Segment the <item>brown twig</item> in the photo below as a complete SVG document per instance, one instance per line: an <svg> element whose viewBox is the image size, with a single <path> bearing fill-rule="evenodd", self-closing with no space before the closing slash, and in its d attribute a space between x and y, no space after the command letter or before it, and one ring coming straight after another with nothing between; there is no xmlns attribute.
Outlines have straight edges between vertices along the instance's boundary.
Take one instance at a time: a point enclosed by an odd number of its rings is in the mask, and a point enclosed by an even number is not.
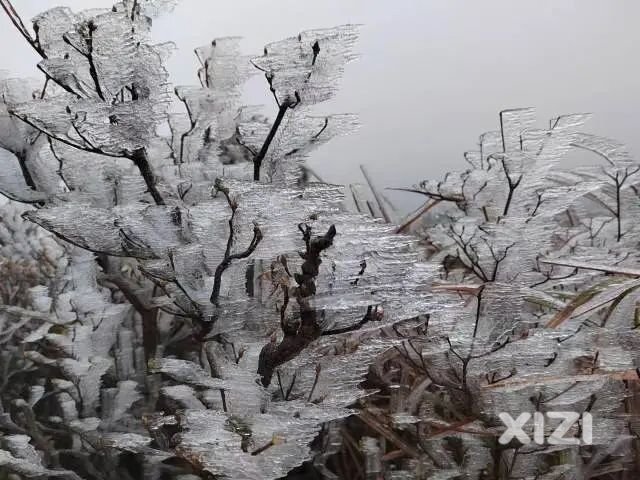
<svg viewBox="0 0 640 480"><path fill-rule="evenodd" d="M284 337L280 343L276 344L275 338L262 348L259 358L258 373L262 378L262 385L268 386L277 367L295 357L322 334L322 330L318 320L319 312L309 304L309 298L315 294L316 290L315 280L319 272L322 252L332 246L336 231L335 226L331 226L325 234L312 238L312 230L310 226L302 224L298 226L302 233L306 248L305 252L300 254L304 260L301 269L301 273L295 273L294 278L298 286L290 293L297 301L300 311L300 324L297 329L284 329Z"/></svg>
<svg viewBox="0 0 640 480"><path fill-rule="evenodd" d="M395 233L401 233L411 226L411 225L418 220L429 211L436 206L442 201L440 200L432 200L434 201L427 202L413 215L401 225L396 229Z"/></svg>
<svg viewBox="0 0 640 480"><path fill-rule="evenodd" d="M26 28L19 15L13 6L10 0L0 0L0 5L16 28L19 32L38 54L44 58L47 58L43 50L35 38L34 39Z"/></svg>
<svg viewBox="0 0 640 480"><path fill-rule="evenodd" d="M139 170L144 180L148 190L156 204L157 205L165 205L165 201L157 188L156 179L154 175L145 149L141 148L133 152L130 158Z"/></svg>
<svg viewBox="0 0 640 480"><path fill-rule="evenodd" d="M260 181L260 171L262 163L273 140L283 120L287 110L293 106L291 102L284 101L279 107L278 113L274 122L260 150L253 160L254 168L254 181Z"/></svg>
<svg viewBox="0 0 640 480"><path fill-rule="evenodd" d="M368 426L377 432L399 448L408 456L412 458L419 458L420 454L418 450L405 441L391 429L380 421L372 414L367 411L362 411L359 415L359 419Z"/></svg>
<svg viewBox="0 0 640 480"><path fill-rule="evenodd" d="M228 189L224 187L221 181L217 179L215 185L216 192L222 192L226 199L232 212L229 222L229 234L225 253L223 259L217 267L214 274L214 284L210 298L210 302L215 305L218 305L221 286L222 275L234 260L247 258L253 253L262 239L262 233L257 223L254 222L253 237L249 245L244 251L233 254L231 252L234 241L234 221L237 208L237 204L230 196Z"/></svg>
<svg viewBox="0 0 640 480"><path fill-rule="evenodd" d="M384 201L376 186L374 184L367 170L364 165L360 165L360 169L364 177L367 182L382 215L384 219L387 223L392 223L391 217L387 211L384 205Z"/></svg>

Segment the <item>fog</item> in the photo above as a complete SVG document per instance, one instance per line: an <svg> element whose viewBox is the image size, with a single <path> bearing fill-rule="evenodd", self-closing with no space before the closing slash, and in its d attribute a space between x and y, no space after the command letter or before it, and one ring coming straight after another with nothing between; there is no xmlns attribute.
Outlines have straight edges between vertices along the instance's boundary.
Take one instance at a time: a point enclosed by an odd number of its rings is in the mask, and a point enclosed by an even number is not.
<svg viewBox="0 0 640 480"><path fill-rule="evenodd" d="M359 113L362 126L355 134L334 140L313 155L309 164L327 181L341 183L363 181L358 165L365 163L379 186L408 186L426 177L439 177L446 170L464 168L462 153L475 147L479 133L498 127L498 111L504 108L535 106L542 126L548 118L558 114L589 111L596 115L587 130L626 142L634 152L640 151L640 141L635 134L635 115L640 109L638 49L640 32L636 24L640 14L640 3L633 0L482 0L398 0L391 2L376 0L324 0L320 2L285 0L183 0L172 14L158 19L153 32L158 41L174 40L178 48L169 65L175 84L196 84L194 48L220 36L243 35L247 52L260 54L265 43L295 34L301 30L350 23L363 24L360 47L361 59L348 66L339 94L322 111ZM5 17L0 18L0 41L3 46L0 67L16 76L35 76L37 57ZM264 104L266 112L276 113L263 78L256 76L247 87L246 102ZM61 4L59 0L27 0L13 2L25 20L48 8ZM68 0L65 4L74 9L110 6L107 0ZM391 196L403 209L412 206L418 200L399 193Z"/></svg>

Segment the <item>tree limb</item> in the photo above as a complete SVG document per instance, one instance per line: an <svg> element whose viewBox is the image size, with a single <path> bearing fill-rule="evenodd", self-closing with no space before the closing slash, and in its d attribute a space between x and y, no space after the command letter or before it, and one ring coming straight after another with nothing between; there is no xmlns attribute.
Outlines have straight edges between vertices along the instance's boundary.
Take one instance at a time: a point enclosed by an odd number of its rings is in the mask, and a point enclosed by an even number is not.
<svg viewBox="0 0 640 480"><path fill-rule="evenodd" d="M299 226L307 250L301 254L304 261L301 267L301 273L295 273L294 278L298 286L291 289L290 295L296 299L300 310L300 322L297 328L284 328L284 337L278 345L274 336L263 348L259 356L258 373L262 378L262 383L265 387L269 385L276 368L280 365L294 358L312 342L321 336L322 330L319 321L319 312L309 304L309 298L315 295L316 289L315 281L318 276L322 252L332 246L334 238L337 232L333 224L325 234L312 238L312 230L310 226L302 224Z"/></svg>

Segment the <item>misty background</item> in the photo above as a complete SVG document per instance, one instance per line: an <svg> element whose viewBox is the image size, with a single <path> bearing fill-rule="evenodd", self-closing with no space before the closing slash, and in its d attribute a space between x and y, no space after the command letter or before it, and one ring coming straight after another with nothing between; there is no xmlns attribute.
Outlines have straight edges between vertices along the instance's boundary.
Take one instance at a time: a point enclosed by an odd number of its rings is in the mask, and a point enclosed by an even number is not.
<svg viewBox="0 0 640 480"><path fill-rule="evenodd" d="M198 64L192 49L221 36L243 36L246 53L261 54L265 43L295 35L302 30L352 23L362 24L358 61L348 65L338 94L318 112L357 113L363 126L353 134L333 140L313 154L309 164L326 181L334 183L364 182L358 166L365 163L376 184L383 187L408 186L427 178L440 178L445 171L464 169L463 151L475 149L480 133L498 128L498 111L507 108L536 106L540 126L547 126L549 118L564 113L591 112L595 116L584 130L622 140L635 153L640 152L640 140L636 134L637 113L640 109L640 61L638 56L640 3L635 0L393 0L334 0L312 1L288 0L182 0L172 13L156 20L153 31L156 41L174 41L178 48L168 64L174 85L197 84L196 71ZM0 17L0 68L17 77L39 76L35 67L38 58L3 13ZM53 6L66 5L74 10L112 6L110 0L20 0L13 2L25 23L38 13ZM263 76L257 75L247 84L246 104L265 104L265 111L272 119L277 111ZM402 210L416 206L423 199L392 191L389 195Z"/></svg>

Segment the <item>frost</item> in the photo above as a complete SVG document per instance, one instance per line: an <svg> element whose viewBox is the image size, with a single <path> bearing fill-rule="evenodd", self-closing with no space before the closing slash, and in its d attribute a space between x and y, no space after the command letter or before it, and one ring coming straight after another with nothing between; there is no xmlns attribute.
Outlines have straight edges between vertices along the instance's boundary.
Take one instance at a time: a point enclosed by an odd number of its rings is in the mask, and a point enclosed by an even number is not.
<svg viewBox="0 0 640 480"><path fill-rule="evenodd" d="M327 100L337 91L336 82L343 73L345 64L355 59L353 50L357 37L357 26L345 25L339 27L306 31L294 37L269 44L265 47L263 56L253 59L253 63L264 72L277 101L281 105L287 102L299 102L309 105Z"/></svg>
<svg viewBox="0 0 640 480"><path fill-rule="evenodd" d="M39 66L48 78L45 86L33 100L14 82L6 82L7 120L18 133L2 147L15 155L31 144L29 158L6 156L2 192L14 199L40 206L24 216L54 234L65 248L68 263L56 272L56 284L33 295L30 317L41 323L24 338L26 369L37 371L30 408L38 416L41 403L60 412L45 421L66 424L76 452L77 469L87 476L82 458L89 459L79 448L88 437L110 450L137 452L149 458L149 476L162 474L164 460L174 455L191 464L191 469L240 478L277 478L314 455L309 445L325 423L348 416L349 406L367 393L358 387L374 358L390 345L378 336L381 327L422 309L403 305L402 296L411 290L424 306L430 297L426 286L438 270L422 264L415 239L396 236L391 226L344 210L342 187L305 182L304 158L316 147L357 127L357 118L350 114L318 116L309 107L332 96L345 64L352 59L356 28L349 26L300 33L298 37L269 45L260 59L241 54L237 38L221 38L198 50L200 87L178 87L175 94L185 105L187 114L167 113L170 96L164 64L169 48L148 43L149 20L163 2L123 2L110 11L94 10L76 13L61 7L36 16L32 45L44 57ZM238 102L244 82L256 72L264 72L279 107L273 123ZM363 331L348 349L333 350L350 332ZM37 378L51 370L57 393ZM157 126L169 124L171 138L161 137ZM29 310L5 310L16 319ZM164 411L163 418L141 414ZM399 287L387 288L393 278Z"/></svg>
<svg viewBox="0 0 640 480"><path fill-rule="evenodd" d="M427 203L399 226L393 225L381 192L311 181L305 160L316 147L359 126L354 114L318 115L313 106L332 97L347 63L355 58L356 26L309 31L267 46L260 57L243 55L237 38L220 38L197 50L199 86L180 86L173 92L186 111L168 113L173 98L164 63L172 47L150 43L151 20L172 1L124 1L107 10L52 9L34 18L35 36L11 18L41 57L45 85L2 79L0 191L10 199L31 204L0 221L0 249L8 277L31 279L1 292L0 466L21 476L99 478L102 471L125 478L136 475L151 479L197 474L234 478L279 478L308 461L327 478L352 478L343 468L358 448L352 435L362 436L363 473L392 478L488 478L496 470L511 478L560 479L574 468L588 476L632 451L633 413L625 410L638 369L638 194L640 166L620 144L581 132L588 115L563 115L539 129L532 108L502 111L499 130L481 136L478 150L464 154L470 168L405 190L422 195ZM594 446L500 445L500 414L562 409L594 414ZM244 82L255 72L263 73L277 107L272 121L240 102ZM600 156L605 166L563 169L561 163L572 148Z"/></svg>
<svg viewBox="0 0 640 480"><path fill-rule="evenodd" d="M427 336L419 337L407 332L394 361L411 365L400 370L422 372L430 383L409 393L391 392L390 413L402 414L407 403L422 421L413 437L423 446L427 471L439 472L454 467L474 476L498 466L490 457L497 447L509 478L527 478L535 471L549 478L565 478L568 470L550 466L550 459L562 449L577 478L593 474L595 468L615 468L605 457L614 451L626 456L631 444L622 415L627 381L635 377L636 320L637 282L637 254L627 246L635 227L624 218L635 218L637 162L616 142L579 132L587 116L577 115L553 118L547 130L536 130L531 108L501 112L501 131L480 136L480 151L464 154L471 168L463 172L447 174L442 181L425 181L408 190L426 197L426 206L419 211L421 225L413 229L428 236L432 257L443 269L433 288L449 295L452 307L430 315ZM592 413L594 420L593 453L585 462L571 455L584 454L584 447L530 445L493 447L466 433L472 430L483 436L503 427L497 415L505 411L515 419L521 412L571 411ZM563 170L562 159L572 147L595 153L603 159L604 166ZM398 424L395 428L408 435L408 428ZM578 437L581 431L575 427L568 435ZM604 277L599 271L621 276ZM531 423L524 430L533 435Z"/></svg>

